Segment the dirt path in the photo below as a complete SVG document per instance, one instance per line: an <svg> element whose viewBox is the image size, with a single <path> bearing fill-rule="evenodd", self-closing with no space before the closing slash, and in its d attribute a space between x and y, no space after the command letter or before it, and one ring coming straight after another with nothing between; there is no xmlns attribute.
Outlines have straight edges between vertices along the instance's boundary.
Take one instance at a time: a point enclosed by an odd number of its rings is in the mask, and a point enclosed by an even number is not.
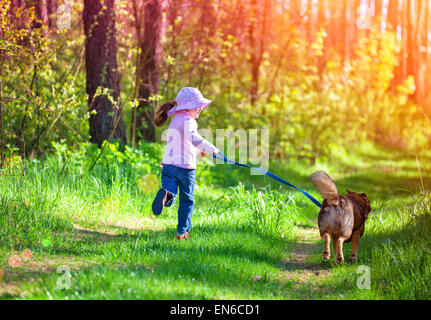
<svg viewBox="0 0 431 320"><path fill-rule="evenodd" d="M283 260L281 264L284 271L284 277L286 280L295 281L295 288L304 288L308 287L309 290L317 290L325 292L327 291L318 283L326 279L330 276L331 272L323 267L320 260L311 261L313 255L315 256L316 252L320 252L320 246L319 242L320 237L318 228L304 228L300 230L300 239L292 250L288 253L289 257Z"/></svg>

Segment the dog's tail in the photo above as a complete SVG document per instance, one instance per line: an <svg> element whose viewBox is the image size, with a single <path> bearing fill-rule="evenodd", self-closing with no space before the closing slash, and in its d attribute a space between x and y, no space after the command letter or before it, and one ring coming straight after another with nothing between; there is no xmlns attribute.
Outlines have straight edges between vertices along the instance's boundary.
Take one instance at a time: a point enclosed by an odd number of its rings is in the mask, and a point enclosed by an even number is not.
<svg viewBox="0 0 431 320"><path fill-rule="evenodd" d="M338 190L335 184L331 178L325 173L321 171L318 171L311 176L310 180L314 184L316 188L321 194L323 198L327 201L328 205L332 205L337 206L339 201L339 197Z"/></svg>

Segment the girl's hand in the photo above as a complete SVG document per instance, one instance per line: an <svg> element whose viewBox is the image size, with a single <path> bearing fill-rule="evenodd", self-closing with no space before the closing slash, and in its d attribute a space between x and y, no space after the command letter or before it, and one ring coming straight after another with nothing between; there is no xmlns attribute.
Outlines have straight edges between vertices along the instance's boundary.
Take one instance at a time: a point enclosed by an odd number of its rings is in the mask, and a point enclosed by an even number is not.
<svg viewBox="0 0 431 320"><path fill-rule="evenodd" d="M208 156L208 153L204 150L202 150L200 154L202 157Z"/></svg>

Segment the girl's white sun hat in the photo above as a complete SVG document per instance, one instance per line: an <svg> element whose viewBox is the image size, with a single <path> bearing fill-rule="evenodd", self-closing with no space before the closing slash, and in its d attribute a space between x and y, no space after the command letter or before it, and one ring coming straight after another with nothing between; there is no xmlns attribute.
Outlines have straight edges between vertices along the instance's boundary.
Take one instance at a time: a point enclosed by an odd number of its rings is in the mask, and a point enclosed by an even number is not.
<svg viewBox="0 0 431 320"><path fill-rule="evenodd" d="M168 116L170 116L176 112L181 110L192 109L205 108L213 101L203 97L202 93L197 88L191 87L183 87L178 93L176 97L175 101L177 105L168 111Z"/></svg>

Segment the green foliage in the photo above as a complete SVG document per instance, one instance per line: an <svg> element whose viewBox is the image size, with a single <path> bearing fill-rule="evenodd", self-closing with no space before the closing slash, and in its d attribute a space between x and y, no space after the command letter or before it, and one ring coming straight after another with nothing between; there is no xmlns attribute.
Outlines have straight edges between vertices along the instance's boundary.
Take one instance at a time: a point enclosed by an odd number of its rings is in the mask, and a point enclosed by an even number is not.
<svg viewBox="0 0 431 320"><path fill-rule="evenodd" d="M189 74L188 83L199 87L215 101L201 116L201 127L208 126L212 128L270 128L270 153L280 157L296 155L314 160L320 157L328 157L334 145L348 147L353 143L360 143L367 139L386 145L406 150L423 149L429 145L430 127L420 107L410 102L410 95L415 91L414 78L410 77L396 87L392 84L398 60L398 48L395 34L389 31L382 33L375 24L369 33L360 32L354 45L353 56L345 58L323 46L327 35L323 28L314 34L312 44L285 15L276 15L271 29L265 35L264 43L270 39L271 44L264 47L259 73L259 96L254 106L249 103L249 89L251 85L251 57L254 51L259 51L259 47L250 48L246 38L241 33L241 25L232 32L231 21L226 20L210 39L203 56L201 47L189 47L194 35L193 27L199 14L199 8L193 8L189 15L194 18L183 21L180 16L169 28L165 37L166 53L166 63L163 67L162 88L163 96L166 100L174 97L177 90L184 85L181 75ZM222 8L221 21L228 15L228 4Z"/></svg>
<svg viewBox="0 0 431 320"><path fill-rule="evenodd" d="M237 188L229 188L225 195L225 200L228 200L228 204L235 207L240 212L245 212L242 218L245 224L256 232L265 235L287 233L291 231L293 225L289 217L294 216L297 212L294 200L290 197L275 190L268 192L257 191L256 189L249 190L245 190L244 185L240 184Z"/></svg>
<svg viewBox="0 0 431 320"><path fill-rule="evenodd" d="M79 36L73 40L67 39L63 30L49 29L38 20L33 7L17 8L10 6L10 1L3 1L1 7L1 32L3 36L1 46L7 48L1 50L2 70L2 97L5 101L3 105L4 143L18 147L21 154L32 155L43 153L46 148L50 148L50 141L58 141L64 138L70 146L76 138L86 140L88 130L87 100L84 81L86 75L81 72L83 57L82 52L83 37ZM33 27L37 23L41 27Z"/></svg>
<svg viewBox="0 0 431 320"><path fill-rule="evenodd" d="M246 10L235 13L241 4L237 1L222 4L217 10L217 24L199 23L204 19L211 21L215 8L210 4L202 16L203 4L191 6L185 15L179 15L173 6L163 14L168 26L162 40L163 44L160 75L160 93L151 97L155 105L174 98L180 88L187 85L198 86L214 103L201 114L200 127L242 129L270 128L270 154L279 157L296 157L309 159L313 162L320 157L329 157L334 146L348 147L365 139L406 150L421 149L429 146L430 127L421 108L410 101L410 96L415 90L412 76L397 86L393 85L394 70L397 64L398 50L395 34L389 31L383 33L374 26L371 32L358 34L352 55L344 57L325 45L327 35L325 29L317 29L307 37L302 31L303 26L293 23L288 14L280 13L275 14L265 35L254 34L256 46L252 45L247 24L239 25L232 15L236 13L241 20L262 23L261 18L248 16ZM8 0L1 5L2 38L0 44L4 60L2 76L4 132L4 144L18 149L20 155L42 155L53 147L52 142L64 141L69 146L77 142L89 140L87 103L84 66L84 36L78 22L81 18L82 3L69 4L71 8L72 28L67 30L28 27L37 20L33 7L13 11ZM136 69L135 61L141 50L138 46L136 30L130 27L129 21L141 18L135 16L127 1L119 1L117 13L118 53L118 71L121 77L121 100L125 106L123 114L128 133L131 125L132 111L138 102L135 95ZM258 94L253 106L250 101L250 91L253 84L252 65L258 57L260 63L258 67Z"/></svg>
<svg viewBox="0 0 431 320"><path fill-rule="evenodd" d="M124 151L120 151L118 142L110 143L104 143L103 154L99 157L101 150L95 145L89 142L81 143L75 150L71 150L64 140L61 142L53 142L52 144L56 154L55 163L51 162L53 158L46 160L50 163L63 171L63 168L71 170L76 173L83 176L100 174L107 179L100 182L110 184L119 179L119 181L126 178L134 187L141 177L149 173L160 174L160 169L159 164L163 148L160 144L152 143L140 143L137 148L133 148L126 146ZM90 171L91 166L97 158L97 162L93 169Z"/></svg>

